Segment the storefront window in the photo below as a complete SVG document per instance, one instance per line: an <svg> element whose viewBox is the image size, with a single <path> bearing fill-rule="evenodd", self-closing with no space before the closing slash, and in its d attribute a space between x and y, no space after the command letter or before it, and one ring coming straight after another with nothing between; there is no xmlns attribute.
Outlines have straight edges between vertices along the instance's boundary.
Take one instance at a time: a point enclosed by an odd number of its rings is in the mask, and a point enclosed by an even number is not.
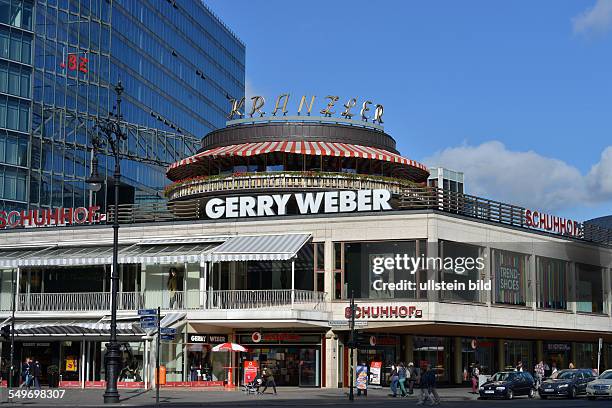
<svg viewBox="0 0 612 408"><path fill-rule="evenodd" d="M381 386L389 386L393 365L397 365L400 361L399 352L400 337L398 336L371 334L373 335L363 335L358 341L357 363L364 364L370 367L373 361L382 362L381 375Z"/></svg>
<svg viewBox="0 0 612 408"><path fill-rule="evenodd" d="M527 256L520 254L495 249L491 251L493 268L492 275L495 281L495 302L500 304L521 305L526 305L527 269Z"/></svg>
<svg viewBox="0 0 612 408"><path fill-rule="evenodd" d="M210 352L213 346L227 341L227 336L214 334L213 335L205 334L188 334L188 343L186 344L187 364L188 369L186 381L225 381L226 377L226 371L225 367L229 365L229 354L225 352Z"/></svg>
<svg viewBox="0 0 612 408"><path fill-rule="evenodd" d="M450 371L451 343L451 338L441 337L424 337L414 336L414 362L415 366L422 368L430 365L435 371L438 382L450 382Z"/></svg>
<svg viewBox="0 0 612 408"><path fill-rule="evenodd" d="M334 299L341 299L345 297L344 280L344 243L334 243Z"/></svg>
<svg viewBox="0 0 612 408"><path fill-rule="evenodd" d="M532 372L535 366L534 359L534 351L533 342L531 341L505 340L504 343L504 347L505 365L504 369L511 370L517 367L519 362L521 362L524 371Z"/></svg>
<svg viewBox="0 0 612 408"><path fill-rule="evenodd" d="M468 381L472 368L476 365L478 366L481 374L486 375L491 375L498 371L496 356L496 341L492 339L462 338L462 357L463 377L464 381Z"/></svg>
<svg viewBox="0 0 612 408"><path fill-rule="evenodd" d="M576 289L577 311L581 312L596 313L603 313L603 282L602 269L597 266L576 263L575 267L576 273Z"/></svg>
<svg viewBox="0 0 612 408"><path fill-rule="evenodd" d="M575 367L580 368L587 368L596 369L597 367L598 350L597 347L598 347L597 343L575 343L576 350L575 351L576 361L572 363L574 363Z"/></svg>
<svg viewBox="0 0 612 408"><path fill-rule="evenodd" d="M562 343L545 342L544 348L545 375L549 376L555 368L558 369L568 368L571 354L571 343Z"/></svg>
<svg viewBox="0 0 612 408"><path fill-rule="evenodd" d="M439 241L439 254L442 259L449 257L455 260L462 259L472 259L477 260L480 256L481 248L477 246L461 243L449 241ZM449 282L457 281L464 284L466 288L469 288L469 281L474 282L481 279L481 275L484 271L479 270L475 262L464 269L443 269L441 272L441 280ZM441 291L442 299L472 302L479 302L483 301L480 297L480 291L467 289L462 291Z"/></svg>
<svg viewBox="0 0 612 408"><path fill-rule="evenodd" d="M313 243L314 250L314 254L315 260L314 259L315 273L315 290L320 292L324 292L325 290L324 274L325 270L325 259L324 255L325 243Z"/></svg>
<svg viewBox="0 0 612 408"><path fill-rule="evenodd" d="M565 261L541 257L536 257L538 297L538 307L544 309L567 310L568 304L568 267L568 263Z"/></svg>
<svg viewBox="0 0 612 408"><path fill-rule="evenodd" d="M355 242L345 243L344 258L344 271L349 293L353 291L356 298L380 299L407 298L417 298L420 292L416 290L410 290L405 283L410 282L418 284L419 279L423 278L422 271L414 271L409 268L399 268L394 264L392 268L379 265L375 267L375 263L382 259L396 259L396 255L402 258L405 254L412 258L416 257L417 241L385 241L381 242ZM397 284L402 283L401 289L393 288L388 285L390 283Z"/></svg>

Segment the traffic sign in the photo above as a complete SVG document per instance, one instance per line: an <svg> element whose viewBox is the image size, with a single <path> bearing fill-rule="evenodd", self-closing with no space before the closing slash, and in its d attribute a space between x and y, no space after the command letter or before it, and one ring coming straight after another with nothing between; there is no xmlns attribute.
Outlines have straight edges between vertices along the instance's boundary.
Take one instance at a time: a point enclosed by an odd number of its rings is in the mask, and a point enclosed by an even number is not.
<svg viewBox="0 0 612 408"><path fill-rule="evenodd" d="M172 328L162 327L160 330L162 335L176 335L177 331L177 329L176 328Z"/></svg>
<svg viewBox="0 0 612 408"><path fill-rule="evenodd" d="M162 334L160 337L161 340L164 341L174 341L175 339L175 335L171 334Z"/></svg>
<svg viewBox="0 0 612 408"><path fill-rule="evenodd" d="M347 320L331 320L329 321L328 322L329 326L336 327L349 326L349 321ZM354 321L355 327L359 327L366 326L368 325L368 321Z"/></svg>
<svg viewBox="0 0 612 408"><path fill-rule="evenodd" d="M157 314L157 310L153 309L139 309L138 311L138 315L141 316L156 316Z"/></svg>

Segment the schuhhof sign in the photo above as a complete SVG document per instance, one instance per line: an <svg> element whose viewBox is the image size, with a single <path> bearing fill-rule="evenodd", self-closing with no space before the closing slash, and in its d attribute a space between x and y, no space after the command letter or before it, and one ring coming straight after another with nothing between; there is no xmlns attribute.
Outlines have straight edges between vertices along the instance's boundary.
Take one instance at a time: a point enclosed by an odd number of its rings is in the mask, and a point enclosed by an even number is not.
<svg viewBox="0 0 612 408"><path fill-rule="evenodd" d="M91 224L103 221L105 219L104 214L99 214L100 206L92 206L90 207L66 208L45 209L13 211L0 211L0 229L23 227L39 227L50 226Z"/></svg>

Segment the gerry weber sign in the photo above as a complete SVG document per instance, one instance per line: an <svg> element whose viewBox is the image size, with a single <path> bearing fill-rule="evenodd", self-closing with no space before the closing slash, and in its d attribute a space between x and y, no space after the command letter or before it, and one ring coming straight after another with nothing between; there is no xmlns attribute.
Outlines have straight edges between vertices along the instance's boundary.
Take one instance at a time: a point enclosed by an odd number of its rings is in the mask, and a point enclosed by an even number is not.
<svg viewBox="0 0 612 408"><path fill-rule="evenodd" d="M305 193L294 193L267 195L230 197L222 198L213 198L208 201L205 206L206 217L211 219L230 218L240 218L283 215L287 215L289 206L295 207L298 214L338 213L393 210L389 202L391 198L390 191L382 189L352 191L348 190Z"/></svg>

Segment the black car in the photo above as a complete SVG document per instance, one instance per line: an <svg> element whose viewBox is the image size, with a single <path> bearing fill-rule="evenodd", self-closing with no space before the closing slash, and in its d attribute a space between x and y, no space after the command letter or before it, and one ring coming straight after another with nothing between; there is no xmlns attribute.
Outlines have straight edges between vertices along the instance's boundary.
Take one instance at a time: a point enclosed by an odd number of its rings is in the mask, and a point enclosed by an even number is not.
<svg viewBox="0 0 612 408"><path fill-rule="evenodd" d="M549 379L542 382L538 391L541 398L545 399L551 396L560 396L570 398L574 398L578 395L586 393L587 384L596 379L596 377L591 369L566 369L555 372Z"/></svg>
<svg viewBox="0 0 612 408"><path fill-rule="evenodd" d="M490 380L484 383L479 389L480 399L495 398L503 398L510 399L520 395L526 395L530 398L534 398L536 394L535 381L532 375L528 372L508 371L495 373Z"/></svg>

